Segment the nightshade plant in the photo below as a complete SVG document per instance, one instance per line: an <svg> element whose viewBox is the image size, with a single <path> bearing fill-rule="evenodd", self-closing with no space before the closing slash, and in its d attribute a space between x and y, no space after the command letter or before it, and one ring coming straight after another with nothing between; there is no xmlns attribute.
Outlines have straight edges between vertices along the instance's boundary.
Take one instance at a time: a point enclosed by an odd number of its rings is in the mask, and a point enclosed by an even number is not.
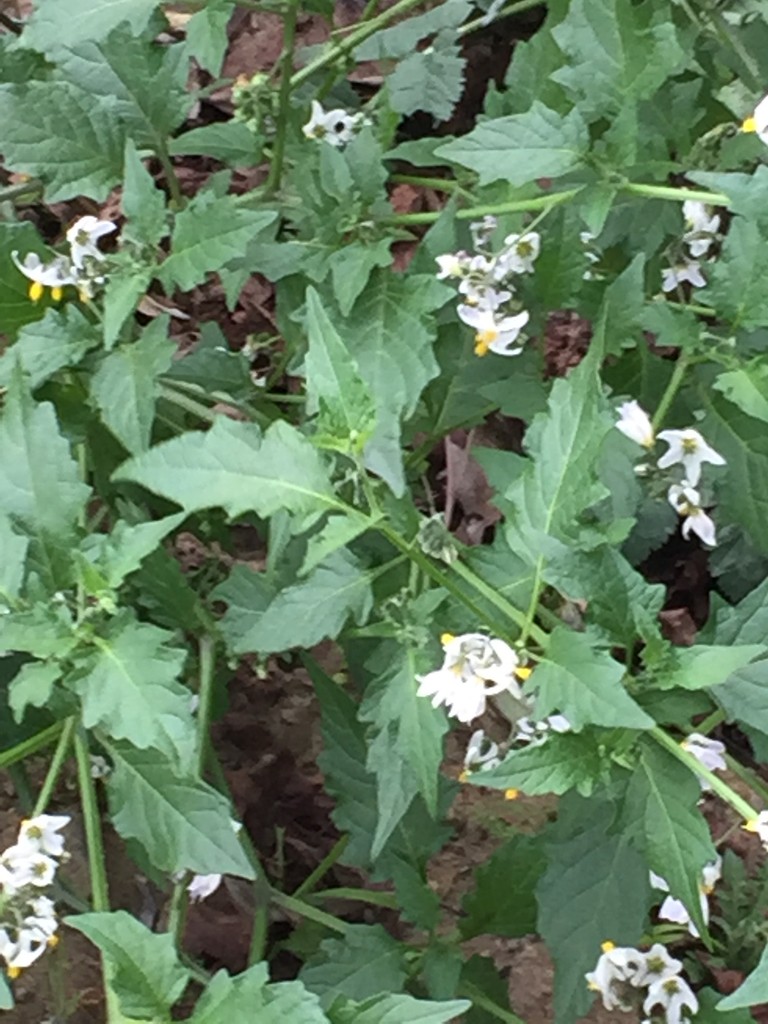
<svg viewBox="0 0 768 1024"><path fill-rule="evenodd" d="M173 1019L338 1024L518 1021L491 958L465 956L464 943L478 935L541 936L555 962L555 1020L570 1024L598 997L609 1010L637 1009L650 1021L750 1021L748 1007L768 1001L768 953L743 967L747 981L722 999L706 956L728 957L708 906L728 832L745 826L756 849L768 840L768 789L759 767L768 750L768 99L768 23L760 0L526 0L477 8L468 0L369 2L359 22L307 54L295 44L299 13L332 18L329 0L264 2L283 19L285 48L274 69L235 82L233 117L189 129L189 113L212 87L188 88L190 60L218 87L234 0L192 3L172 34L160 0L37 0L23 23L3 15L0 39L0 142L7 182L0 190L0 387L0 640L2 764L19 780L30 755L51 754L28 808L20 786L18 842L0 856L0 1007L10 1010L18 972L64 954L73 929L85 934L102 957L107 1024ZM341 840L296 893L282 890L237 820L210 737L211 716L227 702L220 666L289 652L304 660L323 720L322 769ZM427 881L428 862L451 836L444 819L459 785L477 787L476 800L556 795L556 814L533 836L510 830L478 875L457 922ZM428 457L455 429L475 427L495 412L524 421L523 451L478 450L501 517L491 542L462 546L434 506ZM254 273L275 284L277 332L231 352L220 323L201 323L198 345L178 359L167 316L136 315L147 293L177 298L218 276L230 310ZM183 947L188 899L206 899L226 875L252 883L254 910L248 970L210 976ZM504 32L532 8L543 20L529 41L515 43L503 87L490 86L477 124L463 135L408 138L406 118L417 111L445 123L462 97L465 43L492 21ZM675 646L660 626L666 588L643 570L661 548L671 562L697 549L712 578L708 615L690 646ZM111 902L101 832L113 828L167 898L167 915L156 932ZM184 577L166 542L183 528L234 553L233 523L256 530L268 554L263 572L238 563L221 578ZM332 914L319 887L337 859L388 889L346 889L348 899L397 909L403 926L396 934ZM554 378L546 363L549 315L570 309L592 325L589 349L576 368ZM90 891L73 895L66 883L69 828L57 785L74 767L87 843ZM270 915L276 908L303 922L301 973L292 981L269 981ZM436 190L445 200L439 211L396 213L388 198L394 184ZM364 103L345 75L357 61L380 61L384 85ZM72 216L43 238L29 220L30 207L78 200ZM192 195L182 189L173 160L194 155L216 169ZM264 164L264 182L235 195L232 169ZM333 640L344 671L326 675L312 648ZM444 759L446 733L459 723L466 755ZM726 749L738 729L755 755L744 765ZM408 243L408 269L394 268L393 242ZM724 744L709 733L732 722ZM715 836L704 813L717 805Z"/></svg>

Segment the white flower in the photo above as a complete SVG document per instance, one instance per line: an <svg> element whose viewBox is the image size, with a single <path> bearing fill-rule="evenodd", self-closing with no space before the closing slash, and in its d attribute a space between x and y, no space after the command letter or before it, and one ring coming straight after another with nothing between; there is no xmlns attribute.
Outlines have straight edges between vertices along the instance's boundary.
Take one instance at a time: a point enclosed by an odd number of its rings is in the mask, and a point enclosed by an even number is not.
<svg viewBox="0 0 768 1024"><path fill-rule="evenodd" d="M502 762L498 756L499 750L498 745L487 738L482 729L476 731L471 735L464 758L464 772L471 773L483 769L490 769L498 766Z"/></svg>
<svg viewBox="0 0 768 1024"><path fill-rule="evenodd" d="M693 937L698 938L699 933L682 901L668 894L659 909L658 914L659 919L684 925ZM704 866L702 873L702 880L699 887L700 908L704 922L709 923L709 911L708 896L712 891L715 884L721 877L722 861L719 855L716 860ZM660 876L650 871L650 880L653 887L664 892L669 893L668 883Z"/></svg>
<svg viewBox="0 0 768 1024"><path fill-rule="evenodd" d="M689 539L692 531L706 544L712 547L716 546L716 533L714 521L700 508L700 497L699 492L689 485L687 481L680 485L672 485L668 492L668 500L673 507L684 519L682 526L682 534L684 539Z"/></svg>
<svg viewBox="0 0 768 1024"><path fill-rule="evenodd" d="M53 880L58 866L57 861L29 845L16 845L7 849L2 856L2 863L11 872L13 880L12 885L17 889L27 885L32 885L38 887L48 887Z"/></svg>
<svg viewBox="0 0 768 1024"><path fill-rule="evenodd" d="M634 401L622 403L617 410L620 417L616 424L617 429L633 441L642 446L648 448L654 447L655 439L654 430L648 415L640 406L638 402Z"/></svg>
<svg viewBox="0 0 768 1024"><path fill-rule="evenodd" d="M46 287L51 288L53 301L59 301L63 295L63 286L76 284L76 276L70 260L64 256L56 256L48 263L44 263L36 253L28 253L22 262L18 257L18 251L13 251L11 255L13 261L19 271L31 281L28 292L30 299L34 302L38 301L42 296Z"/></svg>
<svg viewBox="0 0 768 1024"><path fill-rule="evenodd" d="M768 144L768 96L765 96L758 104L754 111L753 115L745 119L742 125L743 132L756 133L763 143Z"/></svg>
<svg viewBox="0 0 768 1024"><path fill-rule="evenodd" d="M514 741L534 745L538 745L546 741L547 733L551 731L561 734L571 732L571 724L565 716L556 714L539 721L535 721L529 717L524 717L517 720L515 724Z"/></svg>
<svg viewBox="0 0 768 1024"><path fill-rule="evenodd" d="M470 223L470 230L475 248L480 248L488 243L498 224L497 218L491 215L485 215L482 220Z"/></svg>
<svg viewBox="0 0 768 1024"><path fill-rule="evenodd" d="M646 969L644 955L636 949L629 947L615 947L611 942L605 942L602 947L603 951L594 970L585 975L588 986L591 990L601 994L604 1007L608 1010L620 1009L627 1010L631 1008L627 1001L628 987L637 987L640 983L638 979Z"/></svg>
<svg viewBox="0 0 768 1024"><path fill-rule="evenodd" d="M338 148L343 146L352 140L358 127L367 122L361 114L350 115L343 108L337 108L326 112L317 100L313 100L311 107L311 118L302 128L303 134L309 139L323 140Z"/></svg>
<svg viewBox="0 0 768 1024"><path fill-rule="evenodd" d="M505 317L497 320L493 310L460 303L457 310L460 320L476 329L475 342L475 355L484 356L489 350L499 355L510 356L519 354L523 347L515 344L520 332L529 320L529 314L526 310L515 316Z"/></svg>
<svg viewBox="0 0 768 1024"><path fill-rule="evenodd" d="M500 291L482 281L478 282L470 278L466 278L459 283L459 292L466 296L467 305L478 307L483 310L489 310L494 312L511 298L512 293L505 290Z"/></svg>
<svg viewBox="0 0 768 1024"><path fill-rule="evenodd" d="M680 745L685 750L693 755L703 766L711 771L723 770L727 767L723 756L726 750L725 745L719 741L710 738L697 733L692 733ZM710 788L706 780L701 780L703 786Z"/></svg>
<svg viewBox="0 0 768 1024"><path fill-rule="evenodd" d="M678 976L671 976L653 982L649 987L647 996L643 1004L643 1011L647 1014L652 1014L655 1008L660 1007L666 1016L667 1024L681 1024L688 1017L683 1015L683 1010L687 1008L694 1016L698 1010L698 1000L684 979Z"/></svg>
<svg viewBox="0 0 768 1024"><path fill-rule="evenodd" d="M691 428L683 430L667 430L659 432L658 437L669 445L669 449L657 462L658 467L664 469L676 464L682 464L688 484L695 488L701 476L701 465L706 462L715 465L725 465L725 459L709 446L698 431Z"/></svg>
<svg viewBox="0 0 768 1024"><path fill-rule="evenodd" d="M643 965L636 978L635 984L643 987L672 977L680 973L682 969L682 963L670 956L664 945L660 943L656 943L645 953Z"/></svg>
<svg viewBox="0 0 768 1024"><path fill-rule="evenodd" d="M117 225L110 220L101 220L94 216L88 215L80 218L71 225L66 234L66 238L70 245L71 261L75 268L82 270L86 257L100 262L104 257L96 244L98 239L117 230Z"/></svg>
<svg viewBox="0 0 768 1024"><path fill-rule="evenodd" d="M450 715L467 724L484 712L487 697L507 690L519 699L523 696L514 674L520 665L517 655L504 641L490 638L482 634L467 634L457 637L445 633L441 639L445 655L442 667L423 676L416 676L419 683L418 696L431 697L434 708L444 703Z"/></svg>
<svg viewBox="0 0 768 1024"><path fill-rule="evenodd" d="M761 811L757 817L746 822L743 827L747 831L757 834L762 844L768 849L768 811Z"/></svg>
<svg viewBox="0 0 768 1024"><path fill-rule="evenodd" d="M208 874L206 875L194 875L187 888L188 893L192 902L198 902L206 899L216 891L222 882L222 874Z"/></svg>
<svg viewBox="0 0 768 1024"><path fill-rule="evenodd" d="M48 945L49 936L34 928L20 929L16 940L12 940L4 930L0 931L0 955L5 959L9 975L13 977L36 961L45 951Z"/></svg>
<svg viewBox="0 0 768 1024"><path fill-rule="evenodd" d="M711 210L701 202L693 200L686 200L683 204L683 215L688 229L682 238L687 245L692 257L699 257L705 255L716 238L720 225L720 217L716 214L711 214Z"/></svg>
<svg viewBox="0 0 768 1024"><path fill-rule="evenodd" d="M439 280L452 277L461 278L469 267L469 259L466 254L462 252L441 255L435 258L440 271L436 275Z"/></svg>
<svg viewBox="0 0 768 1024"><path fill-rule="evenodd" d="M667 292L674 291L681 283L688 282L694 287L702 287L706 285L706 280L702 275L698 261L690 260L662 270L662 291Z"/></svg>
<svg viewBox="0 0 768 1024"><path fill-rule="evenodd" d="M533 265L540 252L540 235L536 231L522 234L510 234L504 240L505 248L498 257L498 264L505 274L532 273L534 269Z"/></svg>
<svg viewBox="0 0 768 1024"><path fill-rule="evenodd" d="M22 822L18 839L18 845L22 848L28 847L33 853L39 851L54 857L60 857L64 850L64 837L59 835L59 831L67 825L71 820L69 816L59 815L60 816L42 814Z"/></svg>

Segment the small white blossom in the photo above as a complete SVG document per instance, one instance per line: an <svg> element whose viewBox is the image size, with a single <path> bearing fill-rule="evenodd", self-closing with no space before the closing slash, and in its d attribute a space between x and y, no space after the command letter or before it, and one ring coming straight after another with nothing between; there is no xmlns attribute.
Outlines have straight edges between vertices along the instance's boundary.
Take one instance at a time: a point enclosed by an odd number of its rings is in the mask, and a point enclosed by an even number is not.
<svg viewBox="0 0 768 1024"><path fill-rule="evenodd" d="M459 290L466 298L466 304L494 312L511 298L511 292L504 290L498 290L494 287L488 285L484 282L478 282L469 277L461 281L459 285Z"/></svg>
<svg viewBox="0 0 768 1024"><path fill-rule="evenodd" d="M694 756L703 766L711 771L723 770L727 767L724 756L726 749L723 743L697 733L692 733L681 744L682 748ZM709 784L702 780L702 784L708 788Z"/></svg>
<svg viewBox="0 0 768 1024"><path fill-rule="evenodd" d="M671 956L664 945L660 943L656 943L645 953L643 965L636 978L636 984L640 986L647 986L659 981L678 975L682 969L682 963Z"/></svg>
<svg viewBox="0 0 768 1024"><path fill-rule="evenodd" d="M694 1016L698 1011L698 1001L695 995L685 980L678 976L671 976L656 981L649 986L647 995L643 1004L643 1013L652 1014L656 1008L660 1007L666 1017L667 1024L680 1024L690 1018L682 1012L687 1009Z"/></svg>
<svg viewBox="0 0 768 1024"><path fill-rule="evenodd" d="M604 1007L609 1011L616 1009L628 1010L632 1006L627 1000L630 988L638 987L640 978L645 970L645 959L641 952L631 947L615 947L611 942L605 942L602 947L603 951L594 970L585 975L588 987L601 995Z"/></svg>
<svg viewBox="0 0 768 1024"><path fill-rule="evenodd" d="M469 773L484 769L490 769L496 767L501 763L498 745L487 738L482 728L472 733L466 751L464 759L464 772Z"/></svg>
<svg viewBox="0 0 768 1024"><path fill-rule="evenodd" d="M311 118L302 128L303 133L308 139L323 140L337 148L342 147L352 140L359 127L368 122L361 114L351 115L341 108L336 108L326 112L317 100L313 100L311 106Z"/></svg>
<svg viewBox="0 0 768 1024"><path fill-rule="evenodd" d="M529 313L524 311L515 316L496 318L495 311L461 303L456 311L463 322L476 329L475 342L475 354L483 357L489 350L499 355L510 356L519 354L522 350L522 346L516 344L519 335L529 319Z"/></svg>
<svg viewBox="0 0 768 1024"><path fill-rule="evenodd" d="M94 216L89 215L80 218L71 225L66 234L66 238L70 245L71 260L74 267L78 270L82 269L87 258L99 261L103 260L104 256L97 246L98 239L117 230L117 225L109 220L101 220Z"/></svg>
<svg viewBox="0 0 768 1024"><path fill-rule="evenodd" d="M440 280L448 278L461 278L469 268L469 258L466 253L459 252L457 253L450 253L441 255L435 258L438 265L439 270L436 276Z"/></svg>
<svg viewBox="0 0 768 1024"><path fill-rule="evenodd" d="M669 449L658 461L657 466L663 469L678 464L683 466L686 481L695 488L700 479L702 462L714 465L726 465L725 459L711 447L696 429L689 428L684 430L667 430L659 432L658 437L669 445Z"/></svg>
<svg viewBox="0 0 768 1024"><path fill-rule="evenodd" d="M622 403L617 410L620 417L616 424L617 429L630 439L640 445L647 448L653 447L655 440L654 430L649 416L640 406L638 402L634 401Z"/></svg>
<svg viewBox="0 0 768 1024"><path fill-rule="evenodd" d="M505 248L498 257L498 264L505 274L533 273L534 263L540 252L540 235L535 231L522 234L512 234L507 236L504 241Z"/></svg>
<svg viewBox="0 0 768 1024"><path fill-rule="evenodd" d="M64 850L64 837L58 833L71 821L70 816L42 814L22 822L18 839L18 846L22 848L29 848L31 852L42 852L53 857L60 857Z"/></svg>
<svg viewBox="0 0 768 1024"><path fill-rule="evenodd" d="M716 214L712 214L710 208L698 201L692 200L686 200L683 204L683 214L687 230L682 239L687 244L692 257L696 258L705 255L716 238L720 225L720 217Z"/></svg>
<svg viewBox="0 0 768 1024"><path fill-rule="evenodd" d="M446 634L441 639L444 652L444 661L441 668L416 679L419 683L418 696L431 697L434 708L444 703L450 716L468 724L485 711L487 697L507 690L519 699L523 696L515 674L519 667L519 660L515 652L503 641L480 634L467 634L456 637Z"/></svg>
<svg viewBox="0 0 768 1024"><path fill-rule="evenodd" d="M475 248L480 248L488 244L491 236L498 225L498 219L491 215L486 215L479 221L470 223L470 230Z"/></svg>
<svg viewBox="0 0 768 1024"><path fill-rule="evenodd" d="M682 901L669 894L659 908L658 915L660 919L683 925L693 937L698 938L699 933L689 914L687 909ZM721 877L722 861L719 855L715 861L704 866L699 891L700 906L703 919L706 924L709 920L709 909L708 896L713 890L715 884ZM668 884L664 878L650 871L650 880L653 887L665 893L670 893Z"/></svg>
<svg viewBox="0 0 768 1024"><path fill-rule="evenodd" d="M199 875L194 876L187 887L187 891L192 902L198 902L206 899L214 893L219 887L222 881L222 874L215 874Z"/></svg>
<svg viewBox="0 0 768 1024"><path fill-rule="evenodd" d="M11 255L13 261L19 271L31 281L28 292L30 298L34 302L38 301L42 296L46 287L51 288L53 300L57 301L62 297L63 287L67 285L76 285L77 279L73 267L69 259L64 256L56 256L49 263L44 263L36 253L29 253L20 262L18 251L13 251Z"/></svg>
<svg viewBox="0 0 768 1024"><path fill-rule="evenodd" d="M689 540L691 533L695 533L703 543L711 547L716 546L716 530L714 522L703 510L700 506L700 493L686 481L681 485L672 485L668 492L668 500L673 507L684 520L682 526L682 534L684 539Z"/></svg>
<svg viewBox="0 0 768 1024"><path fill-rule="evenodd" d="M744 120L741 128L745 132L756 133L761 140L768 145L768 94L757 105L752 115Z"/></svg>
<svg viewBox="0 0 768 1024"><path fill-rule="evenodd" d="M570 732L572 727L568 719L564 715L556 714L535 722L531 717L524 717L516 721L515 726L514 741L534 745L539 745L545 741L549 732L555 732L559 734Z"/></svg>
<svg viewBox="0 0 768 1024"><path fill-rule="evenodd" d="M49 943L49 937L42 932L35 928L23 928L18 931L17 938L13 941L5 930L0 930L0 955L5 961L10 975L15 976L22 970L32 965L45 951Z"/></svg>
<svg viewBox="0 0 768 1024"><path fill-rule="evenodd" d="M745 830L756 834L765 848L768 849L768 811L761 811L757 817L746 822L744 826Z"/></svg>
<svg viewBox="0 0 768 1024"><path fill-rule="evenodd" d="M706 286L706 280L702 275L699 262L695 260L690 260L662 270L662 291L667 292L673 291L684 282L688 282L694 287L702 287Z"/></svg>

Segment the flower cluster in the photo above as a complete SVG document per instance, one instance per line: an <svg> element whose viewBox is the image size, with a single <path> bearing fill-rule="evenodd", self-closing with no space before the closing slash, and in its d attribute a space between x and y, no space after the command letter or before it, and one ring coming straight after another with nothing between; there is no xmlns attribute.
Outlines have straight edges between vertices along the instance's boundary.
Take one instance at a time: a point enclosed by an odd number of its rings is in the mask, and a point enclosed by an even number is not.
<svg viewBox="0 0 768 1024"><path fill-rule="evenodd" d="M475 329L475 354L482 357L490 351L503 356L517 355L523 350L518 337L530 318L526 310L517 311L511 306L514 290L514 276L532 272L540 250L540 235L533 231L505 236L503 249L495 254L489 249L490 238L497 225L496 218L486 217L481 221L473 223L471 227L475 251L474 256L464 251L437 256L438 279L458 279L458 291L463 297L457 308L458 318Z"/></svg>
<svg viewBox="0 0 768 1024"><path fill-rule="evenodd" d="M631 947L616 947L611 941L602 944L602 953L594 970L585 975L589 988L601 995L604 1007L609 1011L617 1009L627 1012L637 1009L641 999L643 1013L647 1016L663 1013L668 1024L679 1024L686 1019L683 1011L688 1010L692 1016L698 1012L698 1000L686 981L680 975L683 963L671 957L662 944L656 943L645 953Z"/></svg>
<svg viewBox="0 0 768 1024"><path fill-rule="evenodd" d="M44 892L53 882L58 866L58 859L64 855L64 839L58 832L71 821L69 817L41 814L22 823L16 844L0 853L0 957L4 960L9 978L14 978L38 959L47 948L56 944L58 924L53 902Z"/></svg>
<svg viewBox="0 0 768 1024"><path fill-rule="evenodd" d="M671 292L686 281L694 287L706 286L706 280L701 271L700 258L706 255L717 240L721 218L702 203L694 200L686 200L683 204L683 213L686 229L682 239L689 252L680 261L664 270L662 278L662 291Z"/></svg>
<svg viewBox="0 0 768 1024"><path fill-rule="evenodd" d="M64 287L70 285L77 287L81 301L86 302L92 298L96 287L102 285L105 279L100 265L104 259L104 255L99 249L97 243L100 238L115 231L118 227L112 221L99 219L93 216L84 216L75 221L65 235L70 247L70 256L58 255L45 264L36 253L29 253L20 261L18 251L12 252L12 258L19 271L30 280L29 297L36 303L43 295L46 287L50 288L53 300L58 301L62 298Z"/></svg>
<svg viewBox="0 0 768 1024"><path fill-rule="evenodd" d="M698 938L699 933L682 901L668 894L659 908L658 915L659 919L684 925L693 937ZM722 870L722 861L719 855L715 861L704 866L699 891L701 913L706 924L709 920L709 904L708 897L712 892L716 883L721 878ZM670 893L669 885L664 878L650 871L650 882L654 888L666 894Z"/></svg>
<svg viewBox="0 0 768 1024"><path fill-rule="evenodd" d="M620 417L615 426L628 438L649 450L654 446L657 438L668 443L668 449L657 461L657 467L664 470L680 464L684 475L682 481L673 484L668 488L667 497L671 505L683 519L682 534L687 540L693 532L707 545L712 546L716 544L715 522L701 508L701 497L697 487L700 481L703 464L725 465L725 459L709 446L700 433L692 428L681 430L665 430L656 435L648 415L635 400L621 404L618 411Z"/></svg>
<svg viewBox="0 0 768 1024"><path fill-rule="evenodd" d="M362 127L371 122L362 113L350 114L342 108L336 108L326 112L317 100L312 100L310 120L302 127L303 135L309 139L322 140L337 148L343 147L352 140Z"/></svg>

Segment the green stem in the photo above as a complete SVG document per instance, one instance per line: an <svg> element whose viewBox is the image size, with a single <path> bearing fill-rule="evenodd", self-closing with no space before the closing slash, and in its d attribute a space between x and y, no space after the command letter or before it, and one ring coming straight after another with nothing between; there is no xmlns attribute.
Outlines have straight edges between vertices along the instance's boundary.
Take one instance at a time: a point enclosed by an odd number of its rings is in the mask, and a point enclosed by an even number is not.
<svg viewBox="0 0 768 1024"><path fill-rule="evenodd" d="M702 4L716 33L724 44L732 50L741 65L739 77L756 95L761 93L763 84L760 70L738 36L733 32L732 28L719 10L708 0Z"/></svg>
<svg viewBox="0 0 768 1024"><path fill-rule="evenodd" d="M758 812L745 800L713 772L703 766L696 757L683 749L679 742L670 736L658 725L649 730L649 734L655 741L689 768L693 773L707 781L714 792L733 808L747 821L751 821L758 817Z"/></svg>
<svg viewBox="0 0 768 1024"><path fill-rule="evenodd" d="M72 716L66 720L61 733L43 784L32 812L33 817L44 813L52 794L62 767L67 757L77 723L76 718Z"/></svg>
<svg viewBox="0 0 768 1024"><path fill-rule="evenodd" d="M713 711L700 723L695 728L696 734L707 736L715 728L720 724L725 721L726 716L722 709L718 708Z"/></svg>
<svg viewBox="0 0 768 1024"><path fill-rule="evenodd" d="M23 197L29 195L30 198L39 198L42 193L43 187L40 181L33 179L25 182L20 182L0 188L0 202L7 201L12 201Z"/></svg>
<svg viewBox="0 0 768 1024"><path fill-rule="evenodd" d="M475 19L461 26L457 33L460 38L476 30L486 27L494 22L515 14L537 7L544 6L545 0L516 0L516 2L511 3L500 9L489 22L486 15Z"/></svg>
<svg viewBox="0 0 768 1024"><path fill-rule="evenodd" d="M259 901L254 914L248 959L248 966L262 962L265 958L269 921L267 904ZM257 898L261 896L262 890L255 886L254 890Z"/></svg>
<svg viewBox="0 0 768 1024"><path fill-rule="evenodd" d="M181 952L183 945L183 939L186 923L186 919L189 900L187 889L190 878L189 873L185 872L184 877L174 883L169 909L167 931L172 935L176 951Z"/></svg>
<svg viewBox="0 0 768 1024"><path fill-rule="evenodd" d="M408 184L427 188L431 188L438 191L450 192L458 190L462 187L455 180L442 178L430 177L421 177L417 175L399 174L392 174L389 179L393 184Z"/></svg>
<svg viewBox="0 0 768 1024"><path fill-rule="evenodd" d="M708 191L640 183L626 183L620 186L622 191L643 196L681 202L688 200L698 201L708 205L728 207L730 203L729 197L722 193L717 193Z"/></svg>
<svg viewBox="0 0 768 1024"><path fill-rule="evenodd" d="M348 927L346 922L286 893L273 889L270 894L272 901L286 910L322 925L331 930L341 934L346 934Z"/></svg>
<svg viewBox="0 0 768 1024"><path fill-rule="evenodd" d="M160 396L173 404L205 421L212 423L217 419L217 414L206 406L186 395L179 392L165 384L160 384Z"/></svg>
<svg viewBox="0 0 768 1024"><path fill-rule="evenodd" d="M0 753L0 769L5 768L49 746L57 740L64 727L64 722L58 722L31 737Z"/></svg>
<svg viewBox="0 0 768 1024"><path fill-rule="evenodd" d="M683 382L684 376L690 365L690 356L682 351L676 362L668 383L652 419L652 426L655 432L662 423Z"/></svg>
<svg viewBox="0 0 768 1024"><path fill-rule="evenodd" d="M340 887L320 891L312 895L312 900L321 901L343 899L367 903L377 906L398 909L399 903L396 894L387 892L346 887Z"/></svg>
<svg viewBox="0 0 768 1024"><path fill-rule="evenodd" d="M487 1013L506 1024L526 1024L519 1016L499 1006L480 989L471 983L465 982L460 985L457 994L470 999L475 1006L486 1011Z"/></svg>
<svg viewBox="0 0 768 1024"><path fill-rule="evenodd" d="M215 646L212 637L205 635L200 638L198 647L199 657L199 702L197 712L197 770L202 779L208 755L208 741L213 692L215 661Z"/></svg>
<svg viewBox="0 0 768 1024"><path fill-rule="evenodd" d="M753 772L743 765L734 757L726 753L725 758L728 769L735 775L748 785L752 791L764 801L768 807L768 786Z"/></svg>
<svg viewBox="0 0 768 1024"><path fill-rule="evenodd" d="M528 617L512 605L480 577L458 559L452 566L453 571L468 583L507 617L524 630L527 636L529 633L542 648L546 648L548 641L548 634L534 623L528 621Z"/></svg>
<svg viewBox="0 0 768 1024"><path fill-rule="evenodd" d="M345 834L340 837L329 852L319 864L293 893L294 898L299 898L311 892L316 885L341 857L349 842L349 835Z"/></svg>
<svg viewBox="0 0 768 1024"><path fill-rule="evenodd" d="M167 141L163 138L157 138L154 148L156 155L162 167L174 206L178 210L182 209L185 203L185 199L168 150Z"/></svg>
<svg viewBox="0 0 768 1024"><path fill-rule="evenodd" d="M573 199L582 189L575 188L556 193L502 203L468 207L456 211L454 215L457 219L472 219L488 215L546 210ZM395 225L426 224L433 223L442 215L442 211L393 215L386 218L385 223Z"/></svg>
<svg viewBox="0 0 768 1024"><path fill-rule="evenodd" d="M299 0L289 0L283 23L283 50L281 58L281 74L278 104L277 129L270 168L265 187L266 194L271 194L278 190L280 185L284 158L286 137L289 124L289 106L292 87L291 72L293 61Z"/></svg>

